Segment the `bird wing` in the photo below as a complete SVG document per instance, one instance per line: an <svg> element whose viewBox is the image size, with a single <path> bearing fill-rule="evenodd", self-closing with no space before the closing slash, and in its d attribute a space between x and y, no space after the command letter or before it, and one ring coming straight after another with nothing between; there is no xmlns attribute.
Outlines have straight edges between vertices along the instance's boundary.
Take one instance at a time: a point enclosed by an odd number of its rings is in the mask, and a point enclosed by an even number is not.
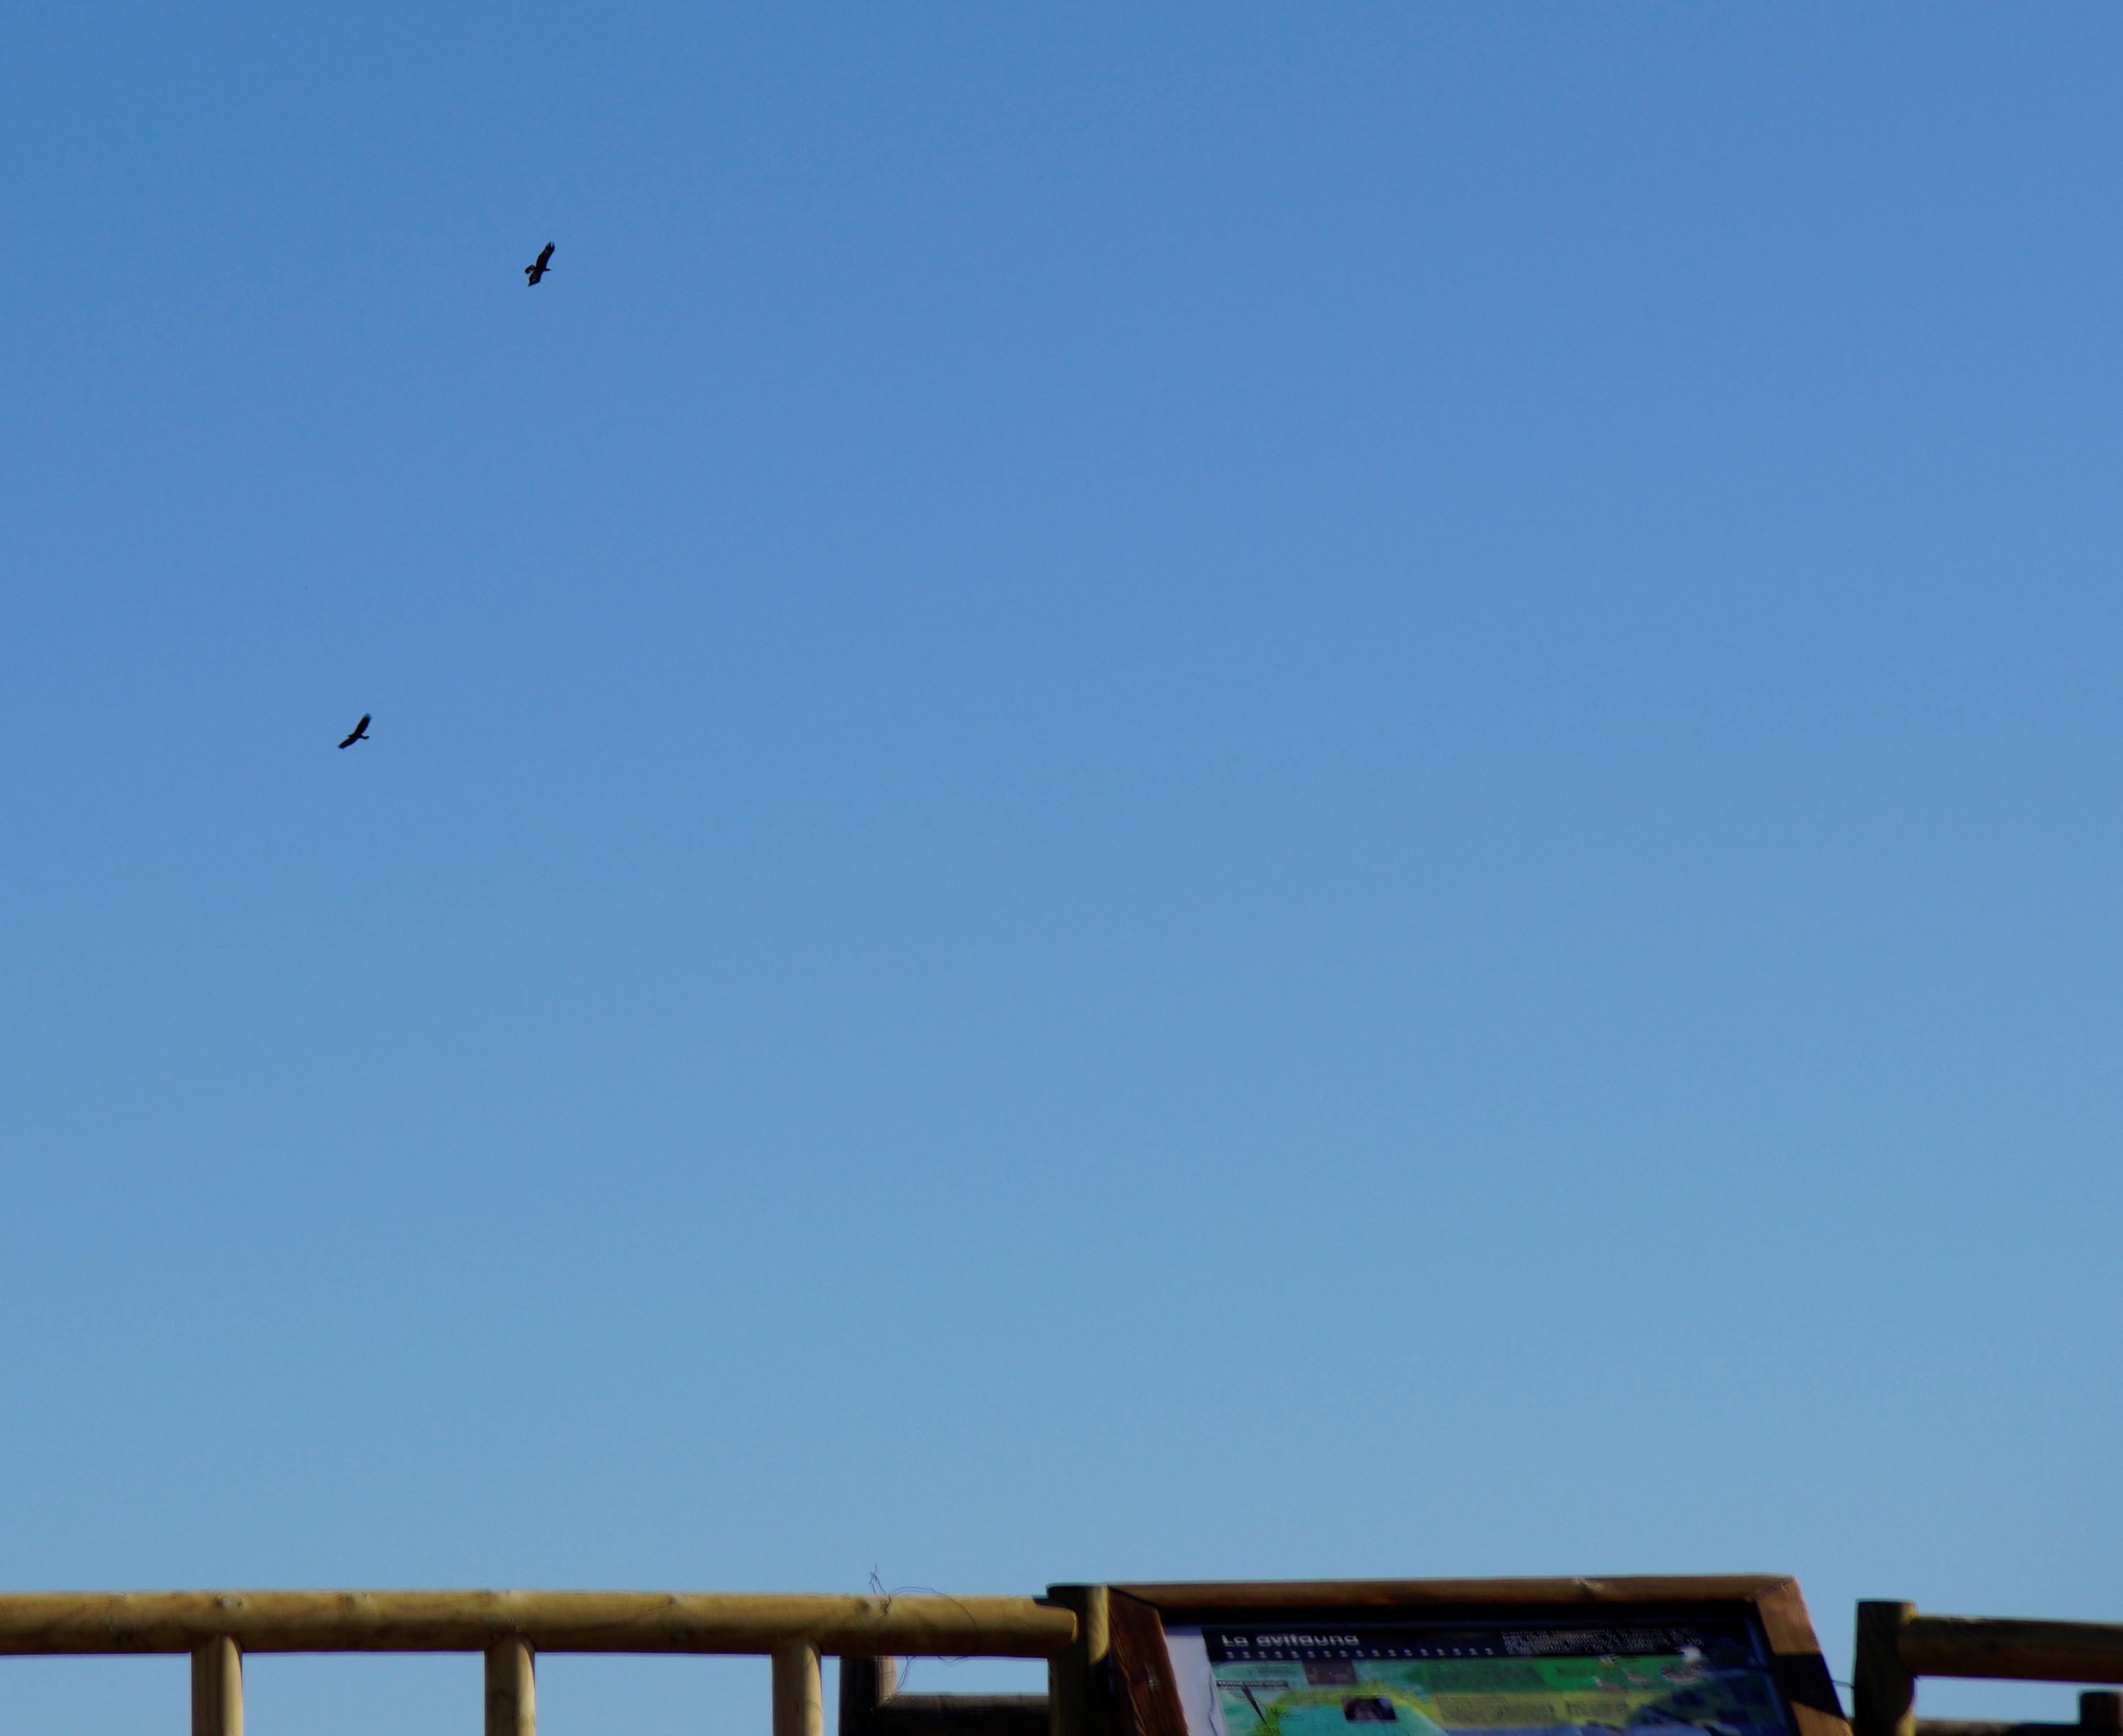
<svg viewBox="0 0 2123 1736"><path fill-rule="evenodd" d="M546 266L555 250L555 243L548 242L538 256L537 263L541 269Z"/></svg>

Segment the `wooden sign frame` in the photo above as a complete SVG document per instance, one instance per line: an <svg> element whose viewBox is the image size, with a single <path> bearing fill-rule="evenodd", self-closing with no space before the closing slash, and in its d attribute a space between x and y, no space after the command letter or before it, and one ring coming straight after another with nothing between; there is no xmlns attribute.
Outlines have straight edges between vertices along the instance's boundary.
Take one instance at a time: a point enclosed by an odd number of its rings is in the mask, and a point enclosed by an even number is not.
<svg viewBox="0 0 2123 1736"><path fill-rule="evenodd" d="M1770 1673L1790 1715L1793 1736L1851 1736L1797 1581L1779 1575L1732 1576L1210 1584L1132 1584L1107 1587L1109 1710L1114 1736L1190 1736L1165 1640L1166 1626L1255 1621L1315 1621L1334 1618L1483 1621L1582 1617L1750 1619L1758 1626L1770 1657Z"/></svg>

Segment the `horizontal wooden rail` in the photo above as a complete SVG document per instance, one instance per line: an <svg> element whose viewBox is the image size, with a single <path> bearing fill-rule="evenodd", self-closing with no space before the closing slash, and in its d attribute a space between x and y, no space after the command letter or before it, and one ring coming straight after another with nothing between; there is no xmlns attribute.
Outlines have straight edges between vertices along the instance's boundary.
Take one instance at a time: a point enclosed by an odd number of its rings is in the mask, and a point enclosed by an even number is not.
<svg viewBox="0 0 2123 1736"><path fill-rule="evenodd" d="M1050 1659L1066 1650L1076 1635L1075 1615L1029 1598L791 1594L453 1591L266 1592L0 1594L0 1655L180 1653L225 1638L245 1653L483 1651L503 1640L521 1640L534 1651L772 1654L799 1644L827 1656L939 1655Z"/></svg>
<svg viewBox="0 0 2123 1736"><path fill-rule="evenodd" d="M1046 1695L943 1693L910 1694L898 1692L896 1658L844 1659L841 1668L837 1736L1050 1736L1051 1696Z"/></svg>
<svg viewBox="0 0 2123 1736"><path fill-rule="evenodd" d="M2123 1625L2071 1621L1944 1617L1912 1615L1900 1626L1897 1649L1903 1665L1912 1675L2123 1684Z"/></svg>
<svg viewBox="0 0 2123 1736"><path fill-rule="evenodd" d="M2123 1736L2123 1696L2112 1692L2082 1692L2078 1696L2079 1718L2073 1724L2016 1721L1920 1719L1916 1720L1917 1736Z"/></svg>
<svg viewBox="0 0 2123 1736"><path fill-rule="evenodd" d="M1915 1680L1921 1676L2123 1684L2123 1624L1925 1616L1906 1603L1870 1601L1858 1603L1853 1689L1854 1736L1961 1736L1945 1724L1916 1719ZM2055 1728L2093 1732L2116 1728L2119 1704L2111 1695L2083 1695L2080 1725ZM1978 1726L1970 1724L1966 1736L1974 1736Z"/></svg>

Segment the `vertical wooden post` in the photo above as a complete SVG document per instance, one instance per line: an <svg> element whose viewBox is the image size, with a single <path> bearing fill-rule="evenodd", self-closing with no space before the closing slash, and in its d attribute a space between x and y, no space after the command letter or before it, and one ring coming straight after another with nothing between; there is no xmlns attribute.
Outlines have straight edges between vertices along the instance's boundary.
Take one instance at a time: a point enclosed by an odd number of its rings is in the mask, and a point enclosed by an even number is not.
<svg viewBox="0 0 2123 1736"><path fill-rule="evenodd" d="M878 1723L877 1712L895 1694L897 1686L897 1660L891 1657L872 1658L845 1656L840 1659L837 1736L874 1736Z"/></svg>
<svg viewBox="0 0 2123 1736"><path fill-rule="evenodd" d="M193 1736L243 1736L241 1655L233 1640L219 1635L198 1645L192 1651L191 1698Z"/></svg>
<svg viewBox="0 0 2123 1736"><path fill-rule="evenodd" d="M535 1736L535 1659L529 1643L519 1636L512 1636L490 1645L485 1654L485 1736Z"/></svg>
<svg viewBox="0 0 2123 1736"><path fill-rule="evenodd" d="M776 1649L772 1654L773 1736L825 1736L819 1652L814 1644L800 1640Z"/></svg>
<svg viewBox="0 0 2123 1736"><path fill-rule="evenodd" d="M2111 1691L2083 1692L2078 1695L2079 1725L2085 1736L2123 1736L2123 1695Z"/></svg>
<svg viewBox="0 0 2123 1736"><path fill-rule="evenodd" d="M1914 1603L1885 1601L1862 1601L1858 1603L1853 1687L1853 1736L1915 1736L1914 1678L1902 1661L1899 1645L1902 1627L1917 1612Z"/></svg>
<svg viewBox="0 0 2123 1736"><path fill-rule="evenodd" d="M1046 1602L1071 1609L1077 1618L1077 1632L1070 1646L1049 1663L1049 1736L1108 1736L1111 1725L1108 1687L1109 1639L1108 1589L1103 1585L1050 1585Z"/></svg>

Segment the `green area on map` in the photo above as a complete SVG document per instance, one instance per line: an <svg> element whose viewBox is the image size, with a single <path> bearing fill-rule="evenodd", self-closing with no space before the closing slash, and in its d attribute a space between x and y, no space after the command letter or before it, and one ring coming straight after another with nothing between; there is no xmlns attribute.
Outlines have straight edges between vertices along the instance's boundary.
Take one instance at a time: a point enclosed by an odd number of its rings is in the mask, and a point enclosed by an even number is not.
<svg viewBox="0 0 2123 1736"><path fill-rule="evenodd" d="M1574 1729L1589 1733L1633 1731L1642 1736L1664 1730L1678 1736L1741 1736L1781 1724L1765 1679L1755 1669L1709 1669L1698 1656L1673 1655L1486 1659L1357 1659L1327 1663L1229 1660L1213 1667L1218 1700L1229 1736L1441 1736L1441 1733ZM1397 1727L1392 1731L1365 1729L1382 1724Z"/></svg>

